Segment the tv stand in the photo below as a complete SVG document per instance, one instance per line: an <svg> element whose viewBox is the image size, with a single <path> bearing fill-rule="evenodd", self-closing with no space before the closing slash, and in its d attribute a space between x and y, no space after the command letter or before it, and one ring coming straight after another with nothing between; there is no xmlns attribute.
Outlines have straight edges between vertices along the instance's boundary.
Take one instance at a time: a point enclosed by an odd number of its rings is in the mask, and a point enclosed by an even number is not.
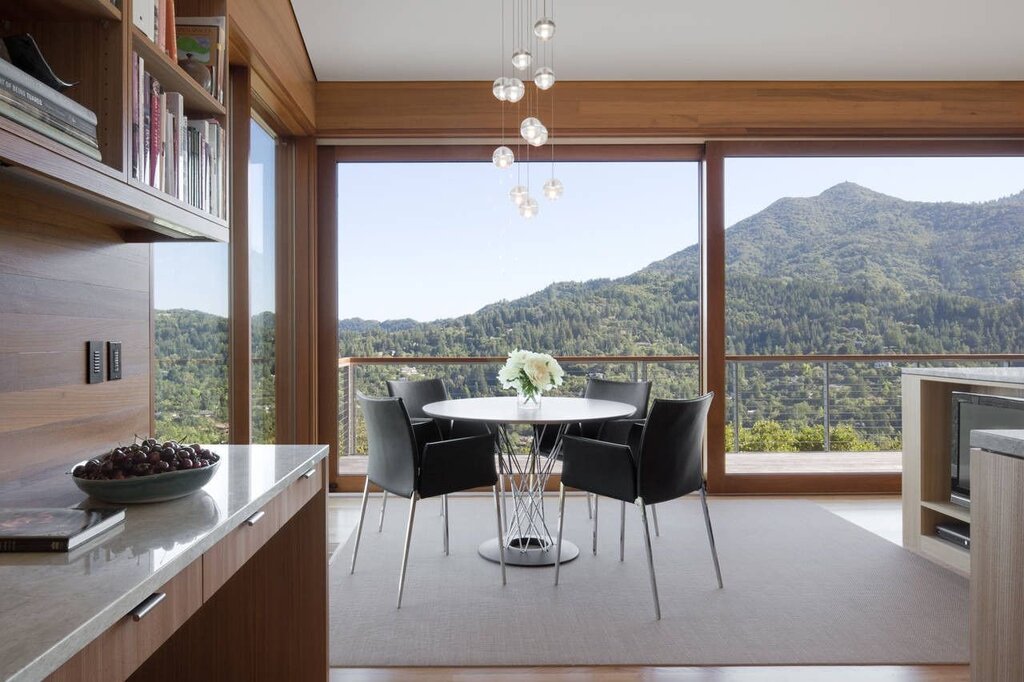
<svg viewBox="0 0 1024 682"><path fill-rule="evenodd" d="M966 575L970 573L970 552L939 538L935 531L936 524L953 520L971 524L971 510L950 501L951 487L950 450L952 393L960 391L996 395L1024 397L1024 368L906 368L902 375L903 477L903 547Z"/></svg>

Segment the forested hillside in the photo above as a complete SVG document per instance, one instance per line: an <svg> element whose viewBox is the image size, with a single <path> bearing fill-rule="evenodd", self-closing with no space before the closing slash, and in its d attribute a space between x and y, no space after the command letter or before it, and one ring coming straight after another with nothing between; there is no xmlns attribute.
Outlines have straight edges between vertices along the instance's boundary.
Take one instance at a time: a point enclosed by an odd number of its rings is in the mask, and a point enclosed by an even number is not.
<svg viewBox="0 0 1024 682"><path fill-rule="evenodd" d="M729 354L1024 352L1024 192L995 201L970 204L908 202L844 182L813 198L784 198L727 230L727 323ZM518 346L565 355L695 355L698 343L698 249L694 245L620 279L557 283L522 299L498 302L463 317L420 323L411 320L375 321L351 319L338 322L341 356L390 356L501 355ZM157 316L158 414L202 414L208 428L223 404L222 335L227 333L225 320L193 311L163 311ZM744 405L744 429L757 421L778 420L795 434L820 416L821 383L814 366L766 367L745 366L740 381L741 394L758 397ZM846 426L863 431L862 447L892 447L898 431L898 368L860 364L839 366L835 377L846 390L836 410ZM441 366L414 370L437 373L448 379L457 394L494 391L493 367ZM688 395L697 389L693 366L654 367L657 395ZM398 374L394 367L361 368L360 389L381 392L383 379ZM579 390L586 372L629 377L633 367L578 367L568 390ZM181 376L198 377L186 396L174 383ZM750 441L750 450L767 444Z"/></svg>

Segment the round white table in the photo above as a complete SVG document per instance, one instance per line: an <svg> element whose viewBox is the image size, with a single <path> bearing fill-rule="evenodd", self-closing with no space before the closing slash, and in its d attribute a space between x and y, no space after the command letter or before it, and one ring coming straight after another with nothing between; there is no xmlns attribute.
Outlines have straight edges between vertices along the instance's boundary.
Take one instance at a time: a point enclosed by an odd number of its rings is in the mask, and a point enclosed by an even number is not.
<svg viewBox="0 0 1024 682"><path fill-rule="evenodd" d="M604 421L632 416L636 408L626 403L593 399L545 396L537 408L521 408L516 397L492 397L444 400L423 406L424 413L433 418L487 423L497 426L497 451L499 467L499 483L506 526L504 548L495 537L480 545L479 552L484 558L498 562L503 551L507 564L527 566L553 565L555 544L546 522L543 497L545 485L557 461L563 435L570 424ZM509 427L522 424L533 425L537 428L525 458L519 458ZM571 561L579 554L578 546L562 538L561 562ZM550 453L542 456L540 445L547 429L557 429ZM506 490L511 492L514 512L509 517Z"/></svg>

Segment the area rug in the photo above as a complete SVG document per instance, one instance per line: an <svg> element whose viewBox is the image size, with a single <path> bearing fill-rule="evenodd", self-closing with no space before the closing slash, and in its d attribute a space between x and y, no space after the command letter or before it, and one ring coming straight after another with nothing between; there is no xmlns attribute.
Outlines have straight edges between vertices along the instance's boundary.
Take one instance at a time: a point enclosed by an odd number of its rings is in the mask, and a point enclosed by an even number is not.
<svg viewBox="0 0 1024 682"><path fill-rule="evenodd" d="M435 501L422 501L417 511L402 609L395 605L407 505L404 500L390 500L383 534L375 529L379 498L370 503L355 575L348 575L353 539L339 551L330 569L330 662L335 667L417 666L618 665L783 665L967 663L968 657L968 581L836 516L812 502L715 498L709 499L725 586L718 590L698 500L689 499L658 505L661 536L652 540L663 618L655 621L637 508L628 505L625 561L618 561L619 503L601 500L598 556L590 552L590 526L582 497L567 501L565 537L581 546L580 557L562 566L560 586L553 586L554 568L508 568L508 585L501 587L499 567L477 556L477 545L496 534L492 501L486 497L453 497L450 502L451 555L443 555L441 521Z"/></svg>

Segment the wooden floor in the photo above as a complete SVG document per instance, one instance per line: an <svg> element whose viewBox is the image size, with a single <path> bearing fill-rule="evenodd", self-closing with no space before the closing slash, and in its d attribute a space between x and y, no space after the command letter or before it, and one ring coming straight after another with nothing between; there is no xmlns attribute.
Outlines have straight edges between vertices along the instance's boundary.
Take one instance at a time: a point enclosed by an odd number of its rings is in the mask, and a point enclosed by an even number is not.
<svg viewBox="0 0 1024 682"><path fill-rule="evenodd" d="M686 667L595 666L591 667L417 668L364 668L332 669L329 682L427 682L440 681L466 682L473 680L500 682L535 680L542 682L576 682L587 680L598 682L874 682L970 682L969 668L965 665L924 665L920 666L846 666ZM846 519L899 545L901 540L901 509L899 496L817 496L808 498ZM328 506L331 547L343 545L358 521L359 495L332 495Z"/></svg>
<svg viewBox="0 0 1024 682"><path fill-rule="evenodd" d="M491 668L420 668L332 669L329 682L425 682L442 681L465 682L472 680L507 682L522 680L537 680L541 682L576 682L587 680L598 682L875 682L970 682L968 666L938 666L839 666L817 667L628 667L606 666L597 667Z"/></svg>

